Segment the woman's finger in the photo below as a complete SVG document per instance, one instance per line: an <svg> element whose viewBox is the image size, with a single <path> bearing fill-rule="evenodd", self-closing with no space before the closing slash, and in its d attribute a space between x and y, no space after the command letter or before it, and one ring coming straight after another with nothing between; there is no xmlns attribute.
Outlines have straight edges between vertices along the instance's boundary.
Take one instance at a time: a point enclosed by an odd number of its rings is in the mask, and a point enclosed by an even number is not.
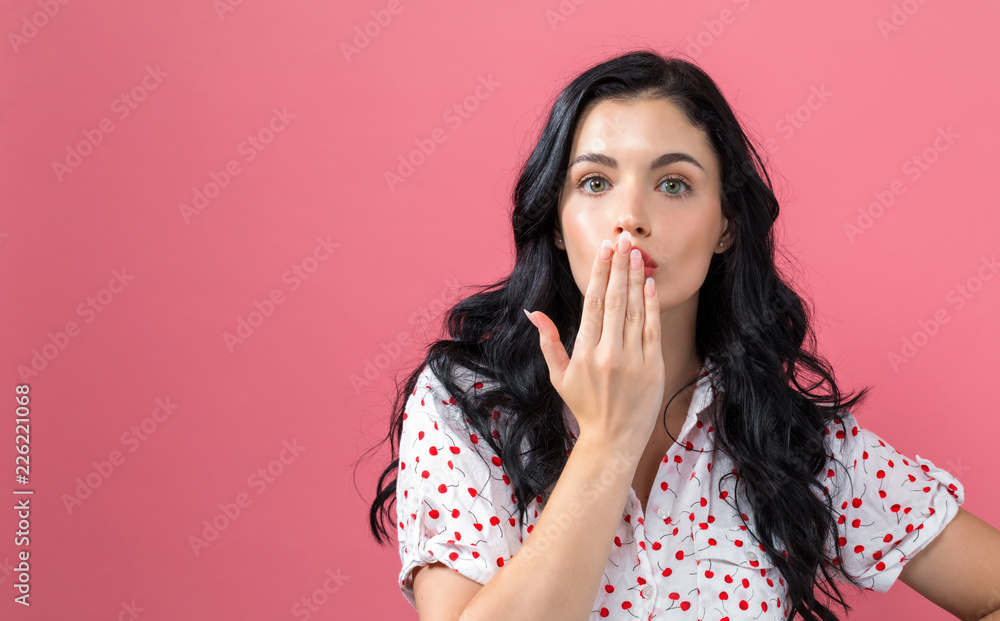
<svg viewBox="0 0 1000 621"><path fill-rule="evenodd" d="M626 355L632 355L638 360L644 360L643 355L642 333L645 313L645 305L643 296L644 274L644 263L639 250L633 247L630 252L629 258L628 277L627 305L625 317L623 346Z"/></svg>
<svg viewBox="0 0 1000 621"><path fill-rule="evenodd" d="M603 329L603 321L605 294L611 267L611 259L613 252L613 245L611 240L605 239L596 253L588 286L584 298L580 328L574 346L574 350L594 349L600 341Z"/></svg>
<svg viewBox="0 0 1000 621"><path fill-rule="evenodd" d="M619 236L612 259L611 269L604 301L604 319L600 343L604 345L617 355L623 349L625 315L627 306L628 257L631 246L631 235L627 230Z"/></svg>

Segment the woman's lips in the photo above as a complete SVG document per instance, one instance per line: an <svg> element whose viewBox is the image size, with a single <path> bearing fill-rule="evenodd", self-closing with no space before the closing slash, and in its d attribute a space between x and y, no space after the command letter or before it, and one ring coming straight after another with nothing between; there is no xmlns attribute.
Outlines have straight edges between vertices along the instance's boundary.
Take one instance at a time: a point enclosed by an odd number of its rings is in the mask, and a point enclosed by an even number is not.
<svg viewBox="0 0 1000 621"><path fill-rule="evenodd" d="M640 252L645 266L654 268L658 267L657 262L650 257L645 251L640 248L637 248Z"/></svg>

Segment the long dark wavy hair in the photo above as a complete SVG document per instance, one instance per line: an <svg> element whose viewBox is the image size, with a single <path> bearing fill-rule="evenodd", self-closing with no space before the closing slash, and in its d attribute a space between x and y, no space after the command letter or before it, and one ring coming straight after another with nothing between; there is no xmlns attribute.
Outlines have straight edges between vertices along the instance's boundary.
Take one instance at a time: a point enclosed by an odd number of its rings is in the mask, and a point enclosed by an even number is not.
<svg viewBox="0 0 1000 621"><path fill-rule="evenodd" d="M566 462L571 439L562 414L563 400L552 386L536 331L521 309L541 310L554 321L570 356L582 316L583 296L573 278L566 253L553 246L553 231L558 222L557 207L578 120L588 107L602 100L627 102L642 98L662 98L679 107L690 123L705 132L721 165L721 209L730 222L732 245L726 252L713 255L697 306L696 349L699 358L712 357L723 386L716 394L716 445L733 460L737 484L742 483L756 526L754 534L787 582L789 618L837 620L837 616L815 597L817 589L850 612L834 580L836 572L861 590L861 585L844 570L832 497L818 477L829 459L824 443L825 428L838 418L838 410L852 408L868 396L868 386L848 400L837 387L831 366L817 353L810 311L776 267L773 227L780 210L765 165L716 84L700 67L679 57L665 57L652 50L637 50L593 66L574 79L557 97L536 146L521 169L513 194L512 228L517 260L509 276L458 302L446 315L449 338L428 345L424 359L397 390L388 436L394 459L382 473L369 515L371 532L380 545L390 541L385 522L396 523L388 503L395 500L404 405L425 365L443 382L478 434L501 459L513 487L522 524L529 501L555 484ZM453 380L456 363L488 380L486 390L466 391ZM826 558L825 545L832 539L837 558ZM674 397L698 380L694 376ZM532 448L522 454L523 440Z"/></svg>

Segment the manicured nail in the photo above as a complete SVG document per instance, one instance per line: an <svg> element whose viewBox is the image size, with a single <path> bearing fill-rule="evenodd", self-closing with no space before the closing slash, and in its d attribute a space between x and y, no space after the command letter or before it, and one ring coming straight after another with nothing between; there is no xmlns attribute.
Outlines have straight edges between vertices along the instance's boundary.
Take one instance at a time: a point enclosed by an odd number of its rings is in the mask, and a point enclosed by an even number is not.
<svg viewBox="0 0 1000 621"><path fill-rule="evenodd" d="M611 257L613 244L610 239L604 239L599 249L599 258L604 261L607 261Z"/></svg>
<svg viewBox="0 0 1000 621"><path fill-rule="evenodd" d="M619 238L618 243L618 252L624 255L628 253L631 242L631 234L627 231L623 231Z"/></svg>
<svg viewBox="0 0 1000 621"><path fill-rule="evenodd" d="M538 325L530 312L525 309L522 309L529 320L537 329Z"/></svg>
<svg viewBox="0 0 1000 621"><path fill-rule="evenodd" d="M633 270L637 270L642 269L643 263L640 251L636 248L632 248L630 255L630 268Z"/></svg>

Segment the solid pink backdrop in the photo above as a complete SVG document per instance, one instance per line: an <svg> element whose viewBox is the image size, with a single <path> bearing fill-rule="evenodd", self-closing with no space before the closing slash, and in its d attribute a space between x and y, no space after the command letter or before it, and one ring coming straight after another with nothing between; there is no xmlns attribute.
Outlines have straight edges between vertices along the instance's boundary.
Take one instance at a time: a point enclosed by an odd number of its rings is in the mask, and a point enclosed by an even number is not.
<svg viewBox="0 0 1000 621"><path fill-rule="evenodd" d="M720 0L705 3L511 2L501 4L264 2L95 3L16 0L0 11L8 48L0 55L5 87L0 113L2 324L9 489L31 489L30 546L15 545L16 511L0 511L3 618L278 619L417 619L398 589L399 552L375 546L365 527L376 478L388 461L386 445L354 475L354 463L384 435L394 382L417 364L446 307L512 268L509 192L555 97L573 76L596 62L640 46L687 52L717 81L748 130L766 144L782 210L778 229L802 293L815 303L819 341L845 388L876 387L858 419L909 457L918 453L958 476L969 494L964 508L1000 526L994 456L1000 426L995 415L1000 280L995 277L1000 212L995 201L1000 7L990 3L891 2L785 3ZM952 618L899 582L889 593L856 600L854 619ZM30 384L30 482L15 482L15 386ZM18 551L30 551L30 609L13 603ZM893 365L889 354L912 355Z"/></svg>

